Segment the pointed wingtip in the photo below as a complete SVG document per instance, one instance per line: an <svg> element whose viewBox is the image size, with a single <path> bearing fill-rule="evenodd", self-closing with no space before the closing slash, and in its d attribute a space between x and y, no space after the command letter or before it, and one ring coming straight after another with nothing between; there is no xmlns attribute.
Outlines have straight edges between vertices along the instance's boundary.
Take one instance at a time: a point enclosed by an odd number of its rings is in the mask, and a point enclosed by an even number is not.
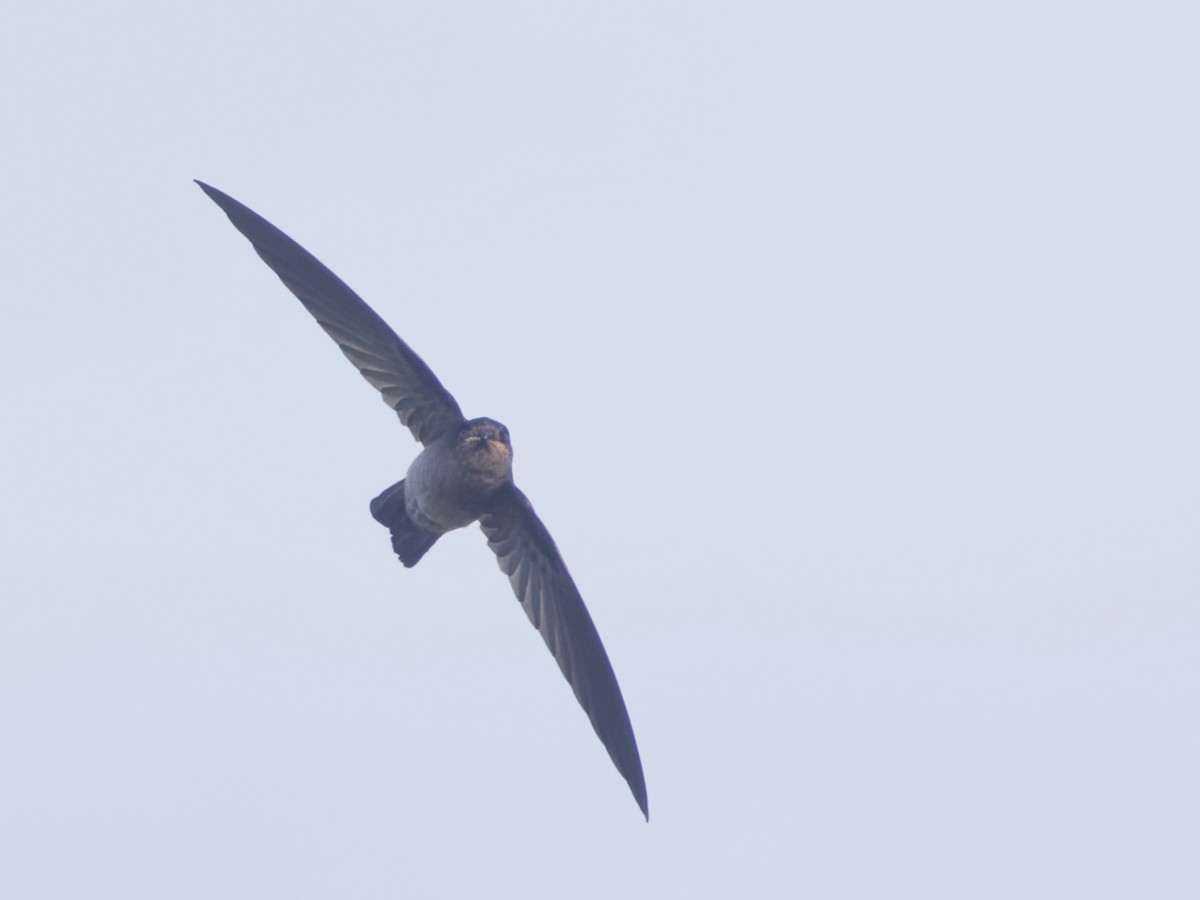
<svg viewBox="0 0 1200 900"><path fill-rule="evenodd" d="M220 205L222 200L231 199L221 191L198 179L193 179L194 183L198 185L210 199L212 199Z"/></svg>
<svg viewBox="0 0 1200 900"><path fill-rule="evenodd" d="M193 179L194 183L199 186L206 195L220 207L228 213L228 204L233 200L228 195L206 183L198 179Z"/></svg>
<svg viewBox="0 0 1200 900"><path fill-rule="evenodd" d="M192 179L204 192L230 219L237 228L258 248L263 234L278 235L283 237L285 241L291 242L291 239L282 234L277 228L239 201L219 189L197 179ZM248 231L247 228L253 228L255 232Z"/></svg>
<svg viewBox="0 0 1200 900"><path fill-rule="evenodd" d="M643 781L640 791L631 784L630 787L636 803L643 814L647 823L649 822L648 799Z"/></svg>

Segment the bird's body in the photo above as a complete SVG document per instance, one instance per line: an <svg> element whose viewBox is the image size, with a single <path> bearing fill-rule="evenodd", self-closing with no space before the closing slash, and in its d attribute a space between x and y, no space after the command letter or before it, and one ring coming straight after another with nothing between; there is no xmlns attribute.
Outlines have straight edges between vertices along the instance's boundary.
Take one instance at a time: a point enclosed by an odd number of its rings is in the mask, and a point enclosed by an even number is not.
<svg viewBox="0 0 1200 900"><path fill-rule="evenodd" d="M642 811L648 817L646 790L637 746L621 692L595 626L548 531L512 478L512 448L507 428L490 418L466 419L453 398L428 367L361 298L303 248L264 219L224 193L198 182L314 317L424 446L402 479L371 501L371 514L390 530L393 548L405 566L413 567L444 533L478 522L525 612L540 633Z"/></svg>
<svg viewBox="0 0 1200 900"><path fill-rule="evenodd" d="M376 519L391 530L395 549L406 567L412 567L439 536L445 533L475 523L503 494L500 489L512 484L512 451L507 429L492 419L480 418L465 422L457 431L444 435L425 448L412 462L404 480L390 487L372 502L371 509ZM396 542L405 540L421 550L417 553ZM404 503L388 502L403 490Z"/></svg>
<svg viewBox="0 0 1200 900"><path fill-rule="evenodd" d="M422 451L409 467L406 477L406 512L416 525L435 533L442 533L474 523L487 507L488 501L498 488L512 481L512 451L506 429L490 419L476 419L468 422L455 434L443 437Z"/></svg>

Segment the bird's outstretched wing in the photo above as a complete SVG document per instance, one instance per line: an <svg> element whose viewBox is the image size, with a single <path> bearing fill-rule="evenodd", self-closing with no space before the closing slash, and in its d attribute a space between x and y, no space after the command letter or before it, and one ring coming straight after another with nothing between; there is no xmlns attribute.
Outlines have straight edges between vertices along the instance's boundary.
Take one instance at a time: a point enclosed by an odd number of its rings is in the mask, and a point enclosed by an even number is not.
<svg viewBox="0 0 1200 900"><path fill-rule="evenodd" d="M589 613L551 537L523 493L511 483L502 488L489 511L480 517L480 526L528 617L542 636L615 765L628 784L643 814L648 818L647 793L635 736L615 674Z"/></svg>
<svg viewBox="0 0 1200 900"><path fill-rule="evenodd" d="M197 180L197 184L226 213L236 228L250 241L259 255L303 304L369 382L380 391L384 399L418 440L426 446L465 421L459 406L420 357L345 283L291 238L243 204L214 188Z"/></svg>

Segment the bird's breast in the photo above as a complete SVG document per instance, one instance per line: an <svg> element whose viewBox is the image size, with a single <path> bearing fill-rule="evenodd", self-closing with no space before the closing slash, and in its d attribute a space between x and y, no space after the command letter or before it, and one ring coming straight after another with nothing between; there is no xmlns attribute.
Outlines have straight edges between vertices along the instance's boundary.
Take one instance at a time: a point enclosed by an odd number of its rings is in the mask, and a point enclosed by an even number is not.
<svg viewBox="0 0 1200 900"><path fill-rule="evenodd" d="M406 476L405 485L406 511L411 519L422 528L435 533L440 533L466 526L479 518L486 506L486 500L494 486L479 478L477 473L464 466L452 449L434 444L424 450L412 463Z"/></svg>

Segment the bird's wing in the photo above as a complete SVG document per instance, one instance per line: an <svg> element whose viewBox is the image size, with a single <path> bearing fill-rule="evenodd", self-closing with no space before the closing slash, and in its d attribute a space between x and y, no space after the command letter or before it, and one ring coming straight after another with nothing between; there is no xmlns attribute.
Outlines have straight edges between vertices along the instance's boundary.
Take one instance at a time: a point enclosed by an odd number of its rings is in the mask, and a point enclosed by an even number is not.
<svg viewBox="0 0 1200 900"><path fill-rule="evenodd" d="M458 404L419 356L345 283L291 238L243 204L207 184L197 181L202 190L226 213L236 228L250 241L260 256L293 292L370 384L376 388L418 441L427 445L465 421Z"/></svg>
<svg viewBox="0 0 1200 900"><path fill-rule="evenodd" d="M596 628L552 538L523 493L510 483L496 497L490 509L478 520L485 535L524 610L541 635L621 775L625 778L642 812L648 818L647 793L637 745L619 685Z"/></svg>

